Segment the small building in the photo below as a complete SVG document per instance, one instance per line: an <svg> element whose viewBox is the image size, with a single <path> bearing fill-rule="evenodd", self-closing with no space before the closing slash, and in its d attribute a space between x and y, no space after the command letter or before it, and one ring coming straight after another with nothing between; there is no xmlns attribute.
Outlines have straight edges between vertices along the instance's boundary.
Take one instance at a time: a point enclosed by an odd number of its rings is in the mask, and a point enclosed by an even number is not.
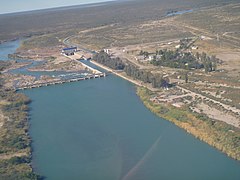
<svg viewBox="0 0 240 180"><path fill-rule="evenodd" d="M108 49L104 49L104 52L108 54L110 54L110 50Z"/></svg>
<svg viewBox="0 0 240 180"><path fill-rule="evenodd" d="M192 50L197 50L198 48L198 46L192 46L192 48L191 46Z"/></svg>
<svg viewBox="0 0 240 180"><path fill-rule="evenodd" d="M62 49L62 54L64 54L68 56L73 55L74 55L75 52L77 52L77 47L69 47L71 48L66 48Z"/></svg>
<svg viewBox="0 0 240 180"><path fill-rule="evenodd" d="M148 60L151 61L154 59L154 55L153 57L152 55L148 57Z"/></svg>

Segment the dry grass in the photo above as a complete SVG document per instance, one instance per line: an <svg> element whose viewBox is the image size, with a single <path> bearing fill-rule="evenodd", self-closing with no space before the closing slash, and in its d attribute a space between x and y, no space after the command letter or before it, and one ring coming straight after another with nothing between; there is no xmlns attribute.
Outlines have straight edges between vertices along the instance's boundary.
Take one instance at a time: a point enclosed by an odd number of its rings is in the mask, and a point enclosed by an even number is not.
<svg viewBox="0 0 240 180"><path fill-rule="evenodd" d="M213 146L232 157L239 160L240 158L240 140L239 142L240 133L239 129L237 129L223 122L217 121L216 122L207 117L189 112L187 109L181 108L180 109L172 106L166 103L156 104L151 101L150 102L150 98L156 94L143 88L138 88L138 94L144 103L151 111L155 113L159 116L164 118L172 122L178 126L184 129L189 133L190 133L200 140L204 141Z"/></svg>
<svg viewBox="0 0 240 180"><path fill-rule="evenodd" d="M79 36L75 38L74 42L88 46L98 50L104 48L116 47L120 47L132 45L151 43L155 43L161 41L167 41L170 39L179 39L191 36L193 35L189 32L187 32L181 28L174 26L170 19L162 19L164 20L150 21L144 21L140 23L136 23L124 26L115 24L111 26L105 26L104 28L98 29L95 28L91 30L79 32ZM94 46L89 46L92 44Z"/></svg>

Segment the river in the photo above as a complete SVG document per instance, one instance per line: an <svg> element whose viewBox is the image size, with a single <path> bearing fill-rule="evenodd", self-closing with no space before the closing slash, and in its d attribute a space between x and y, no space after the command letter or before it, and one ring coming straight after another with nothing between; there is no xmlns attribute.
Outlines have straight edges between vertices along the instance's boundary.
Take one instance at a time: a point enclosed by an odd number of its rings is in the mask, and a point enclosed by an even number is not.
<svg viewBox="0 0 240 180"><path fill-rule="evenodd" d="M33 151L33 166L35 171L51 180L63 180L68 179L75 180L118 180L122 179L127 180L157 180L161 179L166 180L215 180L240 180L240 163L232 159L215 149L193 137L171 123L152 114L142 103L136 93L134 85L114 75L110 75L105 78L94 79L83 81L22 91L33 100L30 106L30 135L33 141L32 145ZM8 43L0 45L0 52L12 52L11 47L7 48ZM12 48L17 47L13 45Z"/></svg>

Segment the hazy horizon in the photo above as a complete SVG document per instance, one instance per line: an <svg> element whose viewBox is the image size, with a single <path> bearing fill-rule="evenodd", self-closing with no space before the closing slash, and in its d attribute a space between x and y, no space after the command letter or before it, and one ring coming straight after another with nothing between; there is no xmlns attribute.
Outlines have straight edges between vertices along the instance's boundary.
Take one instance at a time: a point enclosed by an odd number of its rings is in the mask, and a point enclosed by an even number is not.
<svg viewBox="0 0 240 180"><path fill-rule="evenodd" d="M22 1L16 0L6 1L0 0L1 3L2 1L0 8L0 14L4 14L22 12L36 10L46 9L53 8L68 6L79 5L95 3L111 1L117 1L115 0L68 0L67 2L63 0L50 0L52 1L45 0L39 1L41 0L26 0Z"/></svg>

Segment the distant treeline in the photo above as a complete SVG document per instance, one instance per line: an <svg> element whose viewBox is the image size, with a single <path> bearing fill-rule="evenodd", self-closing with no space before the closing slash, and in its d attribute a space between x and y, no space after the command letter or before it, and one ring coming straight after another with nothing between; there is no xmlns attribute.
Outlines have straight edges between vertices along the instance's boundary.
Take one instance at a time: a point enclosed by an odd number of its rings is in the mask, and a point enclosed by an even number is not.
<svg viewBox="0 0 240 180"><path fill-rule="evenodd" d="M168 78L158 74L154 74L149 71L141 69L140 69L135 65L129 62L124 62L119 58L111 58L108 54L103 51L101 51L101 52L95 55L93 59L102 64L115 70L123 70L129 76L133 78L144 82L145 83L151 83L153 88L161 88L159 87L167 88L169 85L169 80Z"/></svg>

